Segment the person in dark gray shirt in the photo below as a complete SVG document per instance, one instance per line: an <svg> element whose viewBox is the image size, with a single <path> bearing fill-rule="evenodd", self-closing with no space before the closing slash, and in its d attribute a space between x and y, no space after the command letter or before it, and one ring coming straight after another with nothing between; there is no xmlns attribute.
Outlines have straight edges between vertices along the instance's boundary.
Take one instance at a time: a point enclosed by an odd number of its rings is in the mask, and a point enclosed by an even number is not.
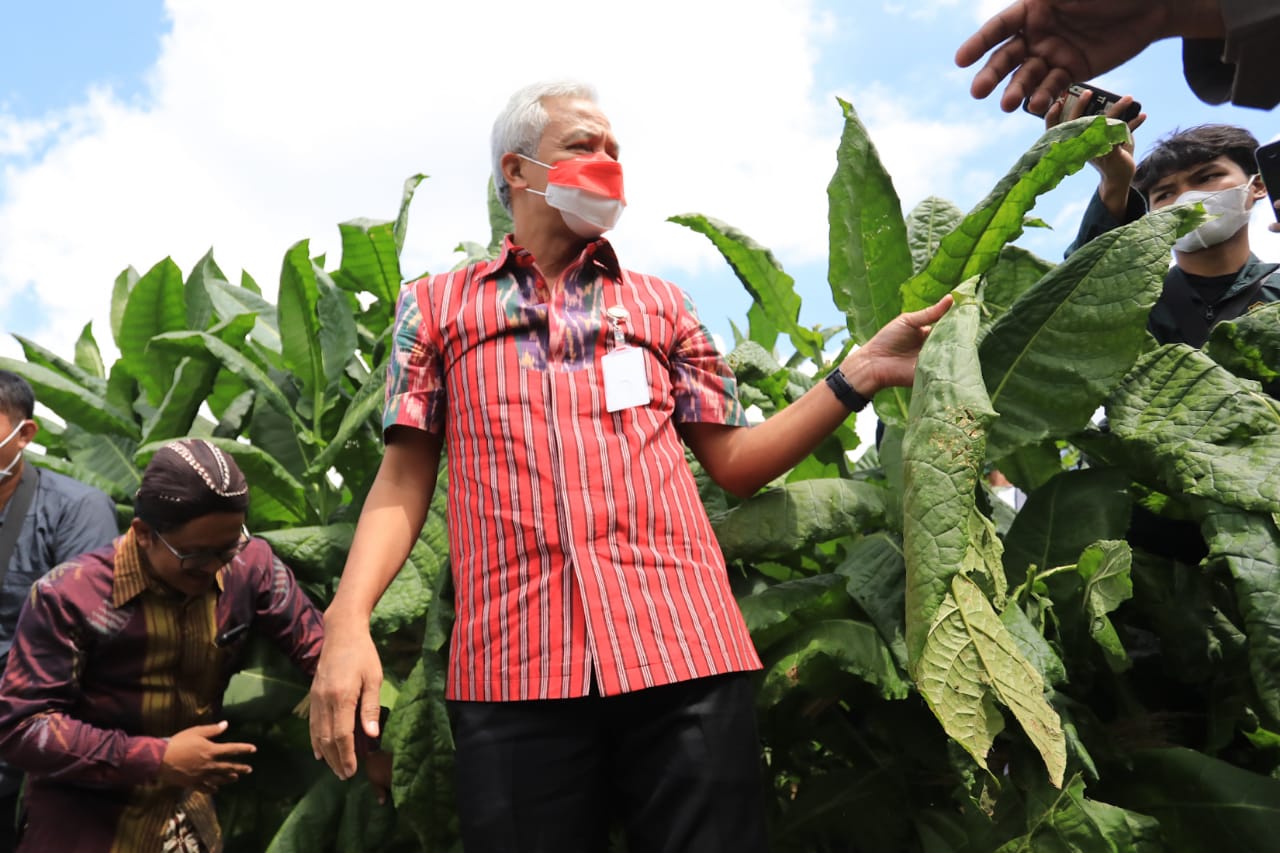
<svg viewBox="0 0 1280 853"><path fill-rule="evenodd" d="M0 553L0 663L7 659L18 617L33 582L55 566L78 555L107 545L119 533L113 501L103 492L64 475L37 468L25 460L23 452L35 437L39 427L34 418L34 394L28 382L12 372L0 370L0 532L13 523L21 526L7 554ZM15 820L21 773L15 769L0 763L0 853L12 851L16 845ZM29 502L18 497L20 490L30 490ZM0 534L0 545L7 538Z"/></svg>

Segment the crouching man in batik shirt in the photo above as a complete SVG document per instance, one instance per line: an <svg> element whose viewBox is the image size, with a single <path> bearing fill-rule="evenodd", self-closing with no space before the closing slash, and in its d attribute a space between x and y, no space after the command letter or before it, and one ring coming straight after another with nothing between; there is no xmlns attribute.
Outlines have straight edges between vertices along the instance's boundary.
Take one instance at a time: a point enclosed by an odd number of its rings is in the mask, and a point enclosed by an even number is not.
<svg viewBox="0 0 1280 853"><path fill-rule="evenodd" d="M249 487L233 458L204 440L190 439L167 443L146 467L135 501L135 517L126 533L109 546L64 562L35 584L22 611L0 689L0 754L28 774L20 851L203 853L222 849L212 794L251 771L252 743L222 743L221 699L252 632L269 638L309 675L314 672L323 639L321 616L265 541L250 536L245 527Z"/></svg>

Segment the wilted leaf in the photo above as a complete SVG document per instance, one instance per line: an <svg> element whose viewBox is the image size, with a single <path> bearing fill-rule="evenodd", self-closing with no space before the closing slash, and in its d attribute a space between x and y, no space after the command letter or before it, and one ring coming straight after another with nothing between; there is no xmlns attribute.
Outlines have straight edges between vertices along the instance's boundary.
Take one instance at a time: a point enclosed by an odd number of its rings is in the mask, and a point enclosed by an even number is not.
<svg viewBox="0 0 1280 853"><path fill-rule="evenodd" d="M1051 783L1061 787L1066 763L1065 738L1058 715L1045 699L1043 677L1019 651L1012 636L977 585L964 574L953 577L950 591L937 613L916 668L916 683L921 693L951 736L983 767L987 767L986 757L995 737L1004 727L997 701L1009 708L1045 762Z"/></svg>

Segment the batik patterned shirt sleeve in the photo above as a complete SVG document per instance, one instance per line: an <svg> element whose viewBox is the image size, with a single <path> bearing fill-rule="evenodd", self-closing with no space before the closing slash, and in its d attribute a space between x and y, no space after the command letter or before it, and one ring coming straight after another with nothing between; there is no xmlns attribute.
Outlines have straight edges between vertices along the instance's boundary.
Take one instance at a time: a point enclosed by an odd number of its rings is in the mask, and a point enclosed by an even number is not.
<svg viewBox="0 0 1280 853"><path fill-rule="evenodd" d="M383 424L384 430L397 426L407 426L436 434L443 432L445 415L445 379L440 341L434 331L429 315L424 319L422 297L428 290L430 279L408 283L401 291L392 334L392 347L388 369L386 399Z"/></svg>
<svg viewBox="0 0 1280 853"><path fill-rule="evenodd" d="M674 418L677 423L704 422L740 426L749 425L737 395L736 378L724 358L716 348L709 332L699 319L692 301L685 294L676 329L676 342L671 361L672 392L675 404Z"/></svg>
<svg viewBox="0 0 1280 853"><path fill-rule="evenodd" d="M254 570L261 575L255 578L255 605L254 628L258 633L269 638L302 670L309 676L314 676L323 641L323 621L320 612L298 585L291 570L272 552L270 570L256 564Z"/></svg>
<svg viewBox="0 0 1280 853"><path fill-rule="evenodd" d="M144 784L156 780L168 740L164 738L132 735L86 723L69 714L80 699L80 672L85 660L83 618L52 584L36 583L20 615L17 632L0 685L0 752L6 761L27 771L58 780L93 787L121 787ZM59 565L46 581L62 572L77 571L76 562Z"/></svg>

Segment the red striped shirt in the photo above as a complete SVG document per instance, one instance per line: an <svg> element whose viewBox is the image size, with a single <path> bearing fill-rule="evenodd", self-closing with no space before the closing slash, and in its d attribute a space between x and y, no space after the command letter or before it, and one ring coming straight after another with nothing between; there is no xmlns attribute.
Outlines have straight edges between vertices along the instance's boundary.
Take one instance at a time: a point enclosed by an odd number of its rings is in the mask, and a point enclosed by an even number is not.
<svg viewBox="0 0 1280 853"><path fill-rule="evenodd" d="M730 588L723 560L675 428L677 421L746 424L733 376L683 292L667 281L621 269L607 240L593 242L565 274L563 287L552 293L528 253L508 240L499 259L408 283L401 294L395 327L384 424L444 433L449 472L448 511L456 612L446 696L481 702L586 696L593 672L603 695L761 666ZM600 365L613 337L604 311L616 305L627 309L626 343L644 351L651 397L648 405L607 413Z"/></svg>

